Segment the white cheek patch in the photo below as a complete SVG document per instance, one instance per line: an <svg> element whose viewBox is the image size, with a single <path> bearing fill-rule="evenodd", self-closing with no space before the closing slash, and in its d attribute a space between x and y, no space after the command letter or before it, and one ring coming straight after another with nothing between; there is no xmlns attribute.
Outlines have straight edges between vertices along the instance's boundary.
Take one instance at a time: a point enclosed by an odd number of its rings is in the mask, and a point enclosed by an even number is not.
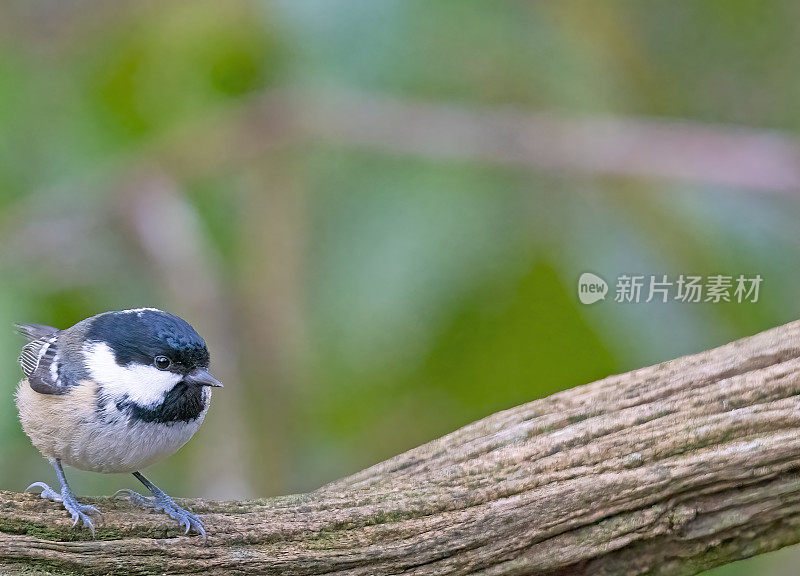
<svg viewBox="0 0 800 576"><path fill-rule="evenodd" d="M121 397L126 394L130 400L142 406L152 406L162 402L165 394L181 381L183 376L166 371L162 371L153 366L133 363L128 366L121 366L117 364L113 351L105 342L89 342L83 346L83 353L86 360L86 365L92 377L102 388L104 392L115 397Z"/></svg>

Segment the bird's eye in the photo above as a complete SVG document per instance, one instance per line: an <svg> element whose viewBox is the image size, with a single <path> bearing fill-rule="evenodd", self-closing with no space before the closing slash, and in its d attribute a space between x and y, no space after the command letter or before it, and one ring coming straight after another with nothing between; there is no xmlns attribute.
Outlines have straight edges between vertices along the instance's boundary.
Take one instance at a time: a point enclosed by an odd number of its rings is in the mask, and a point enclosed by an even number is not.
<svg viewBox="0 0 800 576"><path fill-rule="evenodd" d="M162 355L155 357L154 361L154 365L160 370L167 370L171 366L172 362L168 357Z"/></svg>

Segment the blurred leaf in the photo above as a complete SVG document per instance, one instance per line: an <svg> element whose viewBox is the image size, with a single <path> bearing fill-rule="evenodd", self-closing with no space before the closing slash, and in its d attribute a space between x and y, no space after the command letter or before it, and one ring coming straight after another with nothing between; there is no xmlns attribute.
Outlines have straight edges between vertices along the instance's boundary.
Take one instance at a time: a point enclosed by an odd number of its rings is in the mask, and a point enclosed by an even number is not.
<svg viewBox="0 0 800 576"><path fill-rule="evenodd" d="M115 30L113 35L97 39L102 46L87 73L90 95L107 117L106 127L121 136L136 137L151 135L201 114L206 110L265 87L275 73L275 40L254 15L252 5L244 2L229 2L224 4L202 2L187 4L181 3L158 5L157 14L145 12L123 30Z"/></svg>

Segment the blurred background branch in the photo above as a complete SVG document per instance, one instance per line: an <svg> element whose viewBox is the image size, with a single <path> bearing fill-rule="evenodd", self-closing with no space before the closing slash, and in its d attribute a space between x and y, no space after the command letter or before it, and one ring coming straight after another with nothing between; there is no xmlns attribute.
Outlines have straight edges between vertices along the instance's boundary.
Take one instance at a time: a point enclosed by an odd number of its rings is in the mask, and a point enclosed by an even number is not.
<svg viewBox="0 0 800 576"><path fill-rule="evenodd" d="M636 117L596 117L576 118L547 113L532 113L506 106L499 108L480 108L401 100L356 93L340 93L322 99L300 94L272 97L247 123L270 139L282 132L274 129L279 119L295 128L285 135L291 142L298 136L333 146L350 146L394 154L405 154L437 161L475 162L495 164L553 173L566 177L628 177L681 182L698 185L731 187L771 193L796 193L800 186L800 141L787 134L750 128ZM245 138L249 143L255 139L252 133Z"/></svg>
<svg viewBox="0 0 800 576"><path fill-rule="evenodd" d="M518 109L457 106L341 91L321 97L295 89L277 90L257 99L230 118L215 118L206 128L195 127L190 135L181 133L151 153L154 158L168 158L171 166L189 178L258 159L278 148L312 144L367 150L392 155L405 155L437 162L481 163L525 169L570 178L630 178L732 188L766 193L795 194L800 187L800 141L789 134L746 127L635 117L594 117L576 118L547 113L532 113Z"/></svg>

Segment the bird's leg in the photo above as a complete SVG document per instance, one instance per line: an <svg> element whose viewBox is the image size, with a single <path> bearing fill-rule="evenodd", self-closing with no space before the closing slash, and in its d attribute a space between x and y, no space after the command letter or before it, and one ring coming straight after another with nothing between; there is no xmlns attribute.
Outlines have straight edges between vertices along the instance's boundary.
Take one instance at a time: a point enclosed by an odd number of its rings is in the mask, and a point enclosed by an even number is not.
<svg viewBox="0 0 800 576"><path fill-rule="evenodd" d="M67 482L60 460L56 458L49 458L49 462L53 466L61 486L61 493L57 492L45 483L41 482L37 482L30 485L26 490L26 492L37 486L42 489L40 497L61 503L74 520L73 527L80 521L91 531L93 539L95 535L94 527L89 515L100 513L97 509L90 505L83 505L78 502Z"/></svg>
<svg viewBox="0 0 800 576"><path fill-rule="evenodd" d="M186 530L187 535L192 529L199 534L205 539L206 535L201 519L194 514L180 507L164 492L146 478L139 471L132 474L150 490L152 497L145 497L135 491L127 489L122 489L116 492L114 496L123 495L127 496L131 503L139 506L143 508L163 512L181 524Z"/></svg>

